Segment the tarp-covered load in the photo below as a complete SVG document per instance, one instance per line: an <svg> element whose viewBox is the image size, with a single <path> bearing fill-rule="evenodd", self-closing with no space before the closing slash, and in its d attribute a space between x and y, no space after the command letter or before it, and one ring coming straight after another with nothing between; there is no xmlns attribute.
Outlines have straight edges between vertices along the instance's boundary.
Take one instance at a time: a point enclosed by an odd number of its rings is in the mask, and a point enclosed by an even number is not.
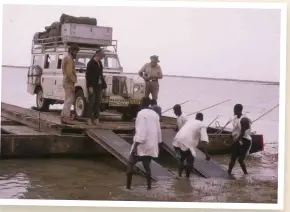
<svg viewBox="0 0 290 212"><path fill-rule="evenodd" d="M97 20L96 18L84 17L76 17L65 14L62 14L59 21L60 21L61 24L66 23L72 23L79 24L92 25L96 26L97 24Z"/></svg>
<svg viewBox="0 0 290 212"><path fill-rule="evenodd" d="M84 17L79 17L71 16L66 14L62 14L58 22L53 22L50 26L46 26L45 29L45 31L41 32L37 32L35 33L33 38L35 43L37 44L41 42L39 39L46 39L44 43L48 43L61 40L60 35L61 37L61 28L62 24L67 23L82 24L96 26L97 24L97 20L96 18ZM60 38L55 38L58 37ZM50 38L52 39L47 39Z"/></svg>

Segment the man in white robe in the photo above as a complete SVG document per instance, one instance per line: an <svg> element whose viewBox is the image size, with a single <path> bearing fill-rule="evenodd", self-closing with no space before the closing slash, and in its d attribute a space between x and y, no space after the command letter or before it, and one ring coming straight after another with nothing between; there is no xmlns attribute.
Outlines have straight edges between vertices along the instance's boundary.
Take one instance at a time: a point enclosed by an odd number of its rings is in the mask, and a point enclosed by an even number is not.
<svg viewBox="0 0 290 212"><path fill-rule="evenodd" d="M197 113L196 118L192 120L188 120L177 133L174 139L173 140L173 146L179 157L178 156L179 164L179 178L180 176L181 178L184 167L184 162L186 159L186 167L185 165L186 173L186 177L190 178L190 176L196 155L196 150L199 143L200 142L202 142L204 146L206 147L209 142L206 125L204 125L203 120L203 114L201 113ZM207 147L206 149L205 147L206 158L206 160L210 160L210 158L207 152Z"/></svg>
<svg viewBox="0 0 290 212"><path fill-rule="evenodd" d="M151 101L148 97L144 97L141 102L141 111L138 112L135 123L135 135L133 139L133 144L130 152L129 159L127 174L127 189L131 189L131 185L133 173L133 168L137 162L141 161L143 165L146 172L147 184L147 188L151 190L151 171L150 166L152 158L157 158L159 154L159 145L162 141L162 136L161 132L160 119L159 115L153 110L149 108Z"/></svg>
<svg viewBox="0 0 290 212"><path fill-rule="evenodd" d="M173 107L174 114L177 116L177 126L176 131L179 131L183 125L187 122L187 118L186 114L182 112L181 105L177 104Z"/></svg>
<svg viewBox="0 0 290 212"><path fill-rule="evenodd" d="M235 166L235 163L237 159L245 175L246 174L248 173L244 161L251 148L252 143L251 130L251 125L252 121L245 115L242 112L244 107L240 104L236 104L234 107L234 114L233 123L232 136L233 144L231 159L229 165L228 171L229 175L231 175L233 167Z"/></svg>

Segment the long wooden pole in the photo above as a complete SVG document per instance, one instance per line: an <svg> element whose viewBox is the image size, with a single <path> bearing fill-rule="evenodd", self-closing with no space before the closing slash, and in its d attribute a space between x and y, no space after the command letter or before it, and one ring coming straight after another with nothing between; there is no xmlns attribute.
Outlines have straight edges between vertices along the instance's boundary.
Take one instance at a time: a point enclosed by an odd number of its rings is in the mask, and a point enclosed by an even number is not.
<svg viewBox="0 0 290 212"><path fill-rule="evenodd" d="M190 116L197 113L211 108L226 102L230 101L232 99L229 99L218 103L205 108L195 112L189 114L188 116Z"/></svg>
<svg viewBox="0 0 290 212"><path fill-rule="evenodd" d="M212 119L214 120L210 122L208 126L209 128L213 122L218 119L219 115L214 119Z"/></svg>
<svg viewBox="0 0 290 212"><path fill-rule="evenodd" d="M265 113L264 113L253 121L252 120L252 124L257 121L261 118L263 117L272 111L279 106L279 104L269 110ZM214 134L220 134L225 128L232 120L230 119L223 128L222 128L216 133Z"/></svg>
<svg viewBox="0 0 290 212"><path fill-rule="evenodd" d="M174 108L172 107L162 112L163 115L164 113L171 110L172 109ZM186 101L181 103L178 105L182 105L190 101L188 100Z"/></svg>
<svg viewBox="0 0 290 212"><path fill-rule="evenodd" d="M252 124L255 122L269 113L279 106L279 104L277 104L277 105L269 110L265 113L260 116L253 121L252 120Z"/></svg>
<svg viewBox="0 0 290 212"><path fill-rule="evenodd" d="M215 133L213 134L218 135L221 133L222 133L222 132L226 127L227 125L231 123L232 119L231 117L226 124L219 130Z"/></svg>

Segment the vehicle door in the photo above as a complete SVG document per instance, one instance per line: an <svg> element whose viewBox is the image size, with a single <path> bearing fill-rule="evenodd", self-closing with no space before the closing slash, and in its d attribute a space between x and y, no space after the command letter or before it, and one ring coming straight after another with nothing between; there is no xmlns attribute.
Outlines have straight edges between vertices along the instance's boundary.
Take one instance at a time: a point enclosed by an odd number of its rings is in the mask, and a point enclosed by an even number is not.
<svg viewBox="0 0 290 212"><path fill-rule="evenodd" d="M57 99L64 100L65 98L65 94L63 86L63 76L62 65L62 61L64 57L64 54L62 53L60 53L56 56L58 57L57 61L57 65L55 77L56 81L55 90L55 95L59 98Z"/></svg>
<svg viewBox="0 0 290 212"><path fill-rule="evenodd" d="M56 67L56 54L54 53L47 53L46 55L45 53L45 58L43 72L41 81L42 83L43 94L45 98L48 98L55 99L54 92L55 87L56 83L55 75Z"/></svg>

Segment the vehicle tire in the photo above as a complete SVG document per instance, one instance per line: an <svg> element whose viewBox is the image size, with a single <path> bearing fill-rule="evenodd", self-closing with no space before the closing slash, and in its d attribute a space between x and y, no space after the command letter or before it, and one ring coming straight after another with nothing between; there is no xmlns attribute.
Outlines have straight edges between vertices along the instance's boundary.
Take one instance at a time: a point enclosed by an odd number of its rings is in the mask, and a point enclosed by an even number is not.
<svg viewBox="0 0 290 212"><path fill-rule="evenodd" d="M87 104L86 97L85 99L84 94L82 90L78 90L75 95L74 110L75 117L80 119L81 118L85 118L86 116Z"/></svg>
<svg viewBox="0 0 290 212"><path fill-rule="evenodd" d="M43 97L43 92L42 88L38 88L36 94L36 105L38 110L43 111L48 111L49 109L50 104L50 100L46 98Z"/></svg>
<svg viewBox="0 0 290 212"><path fill-rule="evenodd" d="M133 107L129 108L126 110L122 112L122 120L125 121L131 121L136 118L137 114L139 110L139 108L137 107Z"/></svg>
<svg viewBox="0 0 290 212"><path fill-rule="evenodd" d="M130 114L132 118L132 119L136 118L137 115L139 111L139 106L133 106L135 107L131 107Z"/></svg>
<svg viewBox="0 0 290 212"><path fill-rule="evenodd" d="M124 111L123 113L122 111L122 120L125 121L132 121L133 119L133 118L129 112L128 111Z"/></svg>

